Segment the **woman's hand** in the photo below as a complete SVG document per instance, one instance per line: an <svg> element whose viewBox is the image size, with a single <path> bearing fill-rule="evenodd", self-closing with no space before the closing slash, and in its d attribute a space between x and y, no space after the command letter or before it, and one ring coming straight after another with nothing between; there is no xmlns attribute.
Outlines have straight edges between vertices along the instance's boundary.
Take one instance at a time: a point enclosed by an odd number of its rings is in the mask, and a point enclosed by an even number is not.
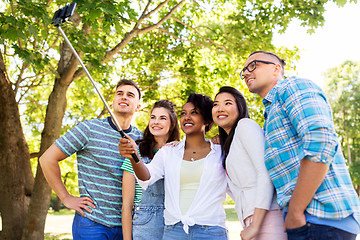
<svg viewBox="0 0 360 240"><path fill-rule="evenodd" d="M173 142L166 143L164 146L176 147L180 142L181 141L171 141Z"/></svg>
<svg viewBox="0 0 360 240"><path fill-rule="evenodd" d="M121 138L119 144L119 151L122 156L126 158L132 159L132 158L131 154L135 153L137 150L137 145L134 140L129 137L130 138Z"/></svg>
<svg viewBox="0 0 360 240"><path fill-rule="evenodd" d="M220 137L218 134L211 139L211 140L213 144L217 144L220 145Z"/></svg>
<svg viewBox="0 0 360 240"><path fill-rule="evenodd" d="M258 228L254 227L254 225L250 224L250 226L244 228L242 232L241 230L240 236L242 240L250 240L252 239L258 234L259 230Z"/></svg>
<svg viewBox="0 0 360 240"><path fill-rule="evenodd" d="M245 226L243 230L242 232L241 230L240 236L242 240L250 240L254 238L258 233L259 229L256 228L253 223L253 215L251 215L244 219L244 222Z"/></svg>

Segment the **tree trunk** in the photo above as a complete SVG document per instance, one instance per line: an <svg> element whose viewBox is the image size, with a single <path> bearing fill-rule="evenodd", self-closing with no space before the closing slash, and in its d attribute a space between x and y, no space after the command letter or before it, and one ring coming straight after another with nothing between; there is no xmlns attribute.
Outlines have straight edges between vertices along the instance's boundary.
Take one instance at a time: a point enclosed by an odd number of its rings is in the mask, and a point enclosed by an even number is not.
<svg viewBox="0 0 360 240"><path fill-rule="evenodd" d="M61 208L61 201L58 196L56 196L55 201L53 203L53 209L55 212L59 212Z"/></svg>
<svg viewBox="0 0 360 240"><path fill-rule="evenodd" d="M18 230L23 228L28 207L34 180L30 164L30 156L29 151L22 129L18 107L13 90L6 71L6 67L4 63L2 53L0 52L0 113L0 124L1 128L0 135L0 147L1 151L0 158L0 209L2 220L2 228L1 239L21 239L21 231Z"/></svg>
<svg viewBox="0 0 360 240"><path fill-rule="evenodd" d="M61 134L62 120L64 116L66 107L66 92L73 79L74 74L78 66L78 62L69 50L67 46L62 45L61 56L59 63L58 70L60 78L56 78L52 93L50 95L46 112L44 127L42 134L39 156L41 156ZM22 238L24 240L32 239L33 240L44 239L44 232L45 222L49 206L51 195L51 189L46 180L41 169L40 163L38 164L34 187L28 213L27 215Z"/></svg>

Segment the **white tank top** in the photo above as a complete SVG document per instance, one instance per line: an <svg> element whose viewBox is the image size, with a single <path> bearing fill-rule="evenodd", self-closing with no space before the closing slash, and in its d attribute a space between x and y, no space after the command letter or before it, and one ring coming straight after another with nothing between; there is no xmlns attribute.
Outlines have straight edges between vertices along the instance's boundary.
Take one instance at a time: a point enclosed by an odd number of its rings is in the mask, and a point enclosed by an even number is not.
<svg viewBox="0 0 360 240"><path fill-rule="evenodd" d="M200 184L200 180L202 175L204 164L204 158L194 161L189 161L183 160L181 165L180 178L180 208L183 216L185 215L190 207L195 197L195 195Z"/></svg>

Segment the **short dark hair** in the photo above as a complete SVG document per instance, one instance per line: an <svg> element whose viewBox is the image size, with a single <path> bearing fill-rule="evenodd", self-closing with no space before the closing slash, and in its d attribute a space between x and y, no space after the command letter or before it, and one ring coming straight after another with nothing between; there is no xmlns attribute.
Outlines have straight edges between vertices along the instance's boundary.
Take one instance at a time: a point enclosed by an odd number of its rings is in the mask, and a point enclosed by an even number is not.
<svg viewBox="0 0 360 240"><path fill-rule="evenodd" d="M243 95L240 91L235 88L228 86L223 86L216 95L215 97L222 93L228 93L232 95L235 99L235 100L239 114L237 119L235 121L228 135L227 133L223 128L219 127L218 126L219 130L220 143L222 148L223 154L223 164L224 168L226 168L225 163L226 163L225 159L229 152L230 148L235 132L235 130L240 119L245 118L249 118L249 114L247 104L245 99Z"/></svg>
<svg viewBox="0 0 360 240"><path fill-rule="evenodd" d="M281 65L282 69L282 75L284 75L284 68L286 64L285 59L280 58L279 56L274 53L267 51L261 50L257 50L259 51L255 51L250 54L249 57L255 54L261 53L269 55L276 58L277 59L279 64Z"/></svg>
<svg viewBox="0 0 360 240"><path fill-rule="evenodd" d="M116 90L119 86L128 85L132 86L136 88L139 94L139 100L141 97L141 92L139 88L136 83L132 80L125 79L121 79L117 84L116 86Z"/></svg>
<svg viewBox="0 0 360 240"><path fill-rule="evenodd" d="M190 103L189 102L193 104L195 108L199 109L200 113L202 116L206 125L205 130L206 132L210 130L213 124L212 112L213 102L210 97L207 96L202 94L193 93L189 95L189 96L186 103Z"/></svg>
<svg viewBox="0 0 360 240"><path fill-rule="evenodd" d="M169 131L169 136L167 140L167 142L178 141L180 140L180 136L178 120L177 117L173 103L168 100L158 100L154 105L151 111L151 114L155 108L164 108L168 111L170 118L171 123ZM143 139L136 141L139 145L140 154L149 158L150 159L151 159L155 156L154 148L157 142L156 142L154 137L152 133L150 131L149 126L148 124L144 132Z"/></svg>

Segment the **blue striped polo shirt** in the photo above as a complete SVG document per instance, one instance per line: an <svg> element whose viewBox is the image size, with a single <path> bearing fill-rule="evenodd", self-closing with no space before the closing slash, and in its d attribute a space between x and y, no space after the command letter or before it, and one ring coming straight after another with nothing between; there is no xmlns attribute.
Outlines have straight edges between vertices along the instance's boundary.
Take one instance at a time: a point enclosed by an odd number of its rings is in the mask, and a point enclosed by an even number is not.
<svg viewBox="0 0 360 240"><path fill-rule="evenodd" d="M87 196L93 199L96 207L91 214L85 211L86 217L96 222L109 227L121 226L122 190L122 182L123 170L121 169L124 159L119 153L118 144L121 137L110 117L103 119L99 119L87 120L80 123L60 138L55 141L55 145L68 156L77 153L77 157L79 188L79 192L82 197ZM135 140L142 138L142 132L132 125L130 128L124 131L128 135Z"/></svg>

